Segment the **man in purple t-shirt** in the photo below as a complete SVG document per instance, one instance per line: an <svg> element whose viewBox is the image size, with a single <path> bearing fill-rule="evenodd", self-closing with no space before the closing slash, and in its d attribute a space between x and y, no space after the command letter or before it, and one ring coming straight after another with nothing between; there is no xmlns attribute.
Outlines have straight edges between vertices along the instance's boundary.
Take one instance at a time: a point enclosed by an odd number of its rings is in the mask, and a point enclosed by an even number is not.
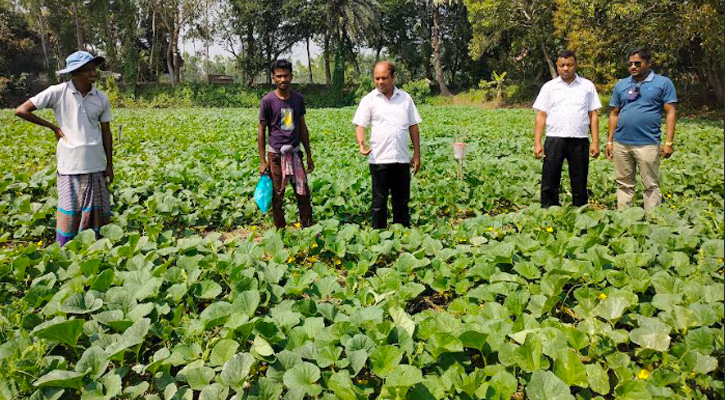
<svg viewBox="0 0 725 400"><path fill-rule="evenodd" d="M258 134L258 150L260 158L260 174L269 173L273 183L273 193L272 206L274 222L277 228L284 228L286 224L284 213L283 200L287 182L293 182L300 216L300 224L306 227L312 225L312 211L309 187L307 183L307 175L314 170L307 128L304 117L306 110L303 96L291 90L292 64L283 58L272 62L270 69L276 89L263 97L260 104ZM304 146L306 156L307 170L303 168L300 144ZM267 143L267 130L269 138Z"/></svg>

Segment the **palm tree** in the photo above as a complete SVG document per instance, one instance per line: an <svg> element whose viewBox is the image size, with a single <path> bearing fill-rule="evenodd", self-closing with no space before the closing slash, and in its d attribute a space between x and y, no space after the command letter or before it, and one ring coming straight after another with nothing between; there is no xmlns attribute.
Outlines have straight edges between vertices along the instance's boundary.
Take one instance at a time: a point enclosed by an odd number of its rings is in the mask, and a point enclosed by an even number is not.
<svg viewBox="0 0 725 400"><path fill-rule="evenodd" d="M356 60L353 51L355 45L362 42L366 35L370 35L369 29L373 24L380 6L377 0L332 0L325 3L325 13L327 17L325 39L325 58L327 66L329 66L329 46L335 45L336 49L335 56L335 71L332 84L343 86L344 82L344 64L346 55L353 55L353 60Z"/></svg>

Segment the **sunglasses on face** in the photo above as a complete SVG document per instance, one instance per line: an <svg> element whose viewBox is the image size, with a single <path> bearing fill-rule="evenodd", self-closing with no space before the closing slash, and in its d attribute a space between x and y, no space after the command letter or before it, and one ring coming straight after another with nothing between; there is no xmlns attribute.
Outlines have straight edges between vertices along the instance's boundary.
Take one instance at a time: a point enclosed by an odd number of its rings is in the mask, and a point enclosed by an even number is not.
<svg viewBox="0 0 725 400"><path fill-rule="evenodd" d="M629 101L634 101L640 96L641 92L640 84L637 84L629 89L627 93L627 97Z"/></svg>
<svg viewBox="0 0 725 400"><path fill-rule="evenodd" d="M628 67L630 67L634 66L639 68L642 65L642 61L632 61L628 62Z"/></svg>

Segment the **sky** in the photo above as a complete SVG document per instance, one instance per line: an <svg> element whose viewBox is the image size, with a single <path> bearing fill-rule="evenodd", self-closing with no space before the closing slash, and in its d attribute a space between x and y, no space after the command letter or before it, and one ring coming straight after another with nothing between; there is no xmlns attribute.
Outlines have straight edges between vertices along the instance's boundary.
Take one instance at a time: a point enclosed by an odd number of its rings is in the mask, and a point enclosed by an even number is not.
<svg viewBox="0 0 725 400"><path fill-rule="evenodd" d="M294 64L297 60L307 65L307 61L306 47L304 42L300 42L292 47L290 52L283 54L283 57L287 58ZM195 41L182 39L181 44L181 53L187 52L190 54L203 54L204 50L204 43L201 41ZM218 54L227 57L232 57L232 54L226 50L225 46L215 43L210 48L210 57L213 57ZM322 48L313 42L310 42L310 48L311 56L313 59L320 55L322 51Z"/></svg>

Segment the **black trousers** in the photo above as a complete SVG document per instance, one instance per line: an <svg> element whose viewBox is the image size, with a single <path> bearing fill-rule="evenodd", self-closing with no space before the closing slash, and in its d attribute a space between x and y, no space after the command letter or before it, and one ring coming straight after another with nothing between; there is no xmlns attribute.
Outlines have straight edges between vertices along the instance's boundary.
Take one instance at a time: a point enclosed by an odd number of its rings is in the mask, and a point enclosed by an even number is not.
<svg viewBox="0 0 725 400"><path fill-rule="evenodd" d="M394 163L390 164L370 164L371 175L372 179L372 224L374 229L382 229L387 227L388 208L387 203L389 193L392 193L393 223L398 223L408 227L410 226L410 216L409 209L411 172L409 163Z"/></svg>
<svg viewBox="0 0 725 400"><path fill-rule="evenodd" d="M585 138L573 138L547 137L544 144L545 156L543 163L541 187L541 206L545 208L560 205L559 198L559 190L564 159L568 162L572 196L573 206L582 206L588 204L587 183L589 155L589 140Z"/></svg>

